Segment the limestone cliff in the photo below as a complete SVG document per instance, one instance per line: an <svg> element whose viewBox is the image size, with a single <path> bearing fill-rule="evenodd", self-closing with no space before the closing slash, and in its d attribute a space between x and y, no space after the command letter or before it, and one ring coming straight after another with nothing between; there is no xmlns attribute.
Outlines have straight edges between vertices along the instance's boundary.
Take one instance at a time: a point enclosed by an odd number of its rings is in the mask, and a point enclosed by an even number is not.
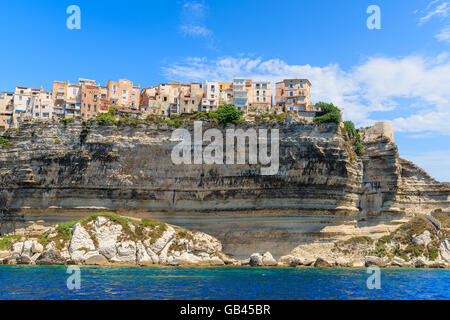
<svg viewBox="0 0 450 320"><path fill-rule="evenodd" d="M178 143L170 138L174 128L156 124L112 127L93 125L91 129L78 122L66 124L60 123L26 124L19 130L8 133L13 146L1 148L0 161L0 194L8 208L18 210L28 220L43 219L49 223L81 217L94 209L110 209L129 216L151 218L206 232L221 239L225 252L247 257L250 253L270 251L276 255L286 254L301 243L315 241L329 241L365 234L377 237L392 231L409 216L418 213L428 213L435 210L448 211L450 206L448 185L437 182L410 162L399 158L397 149L389 132L370 129L362 133L366 153L360 158L353 153L351 142L342 126L333 124L319 125L288 122L256 125L244 124L238 126L243 129L279 129L280 141L280 165L278 174L271 176L260 175L260 165L174 165L170 157L173 146ZM203 130L209 129L213 124L203 124Z"/></svg>

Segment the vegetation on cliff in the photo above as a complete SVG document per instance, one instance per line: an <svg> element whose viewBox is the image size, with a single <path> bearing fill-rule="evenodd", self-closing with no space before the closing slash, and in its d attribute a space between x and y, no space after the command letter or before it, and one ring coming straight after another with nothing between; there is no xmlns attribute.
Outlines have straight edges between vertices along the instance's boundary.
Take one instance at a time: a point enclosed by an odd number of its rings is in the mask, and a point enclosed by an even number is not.
<svg viewBox="0 0 450 320"><path fill-rule="evenodd" d="M339 108L333 105L332 103L319 102L314 105L319 108L320 108L321 111L317 112L315 117L314 119L315 123L319 124L324 123L340 123L342 120L341 112Z"/></svg>
<svg viewBox="0 0 450 320"><path fill-rule="evenodd" d="M372 256L377 257L388 263L396 259L396 263L403 260L405 264L415 261L415 259L423 259L423 261L435 262L438 258L442 250L442 255L446 255L444 244L448 239L450 235L445 224L449 217L436 217L437 221L441 221L442 226L439 231L426 217L420 216L414 218L402 225L394 231L376 240L366 236L353 237L345 241L338 241L335 245L338 251L345 255L350 253L355 254L359 254L362 256Z"/></svg>
<svg viewBox="0 0 450 320"><path fill-rule="evenodd" d="M13 144L13 142L12 142L7 138L0 136L0 147L4 147L8 148L12 146Z"/></svg>

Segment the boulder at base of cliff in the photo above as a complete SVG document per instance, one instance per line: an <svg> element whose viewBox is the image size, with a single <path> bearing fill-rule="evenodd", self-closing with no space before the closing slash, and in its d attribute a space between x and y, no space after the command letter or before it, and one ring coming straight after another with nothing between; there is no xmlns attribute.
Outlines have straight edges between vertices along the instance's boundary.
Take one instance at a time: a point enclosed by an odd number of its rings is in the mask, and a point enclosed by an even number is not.
<svg viewBox="0 0 450 320"><path fill-rule="evenodd" d="M391 263L390 261L390 266L399 267L406 267L411 266L411 263L406 262L404 259L395 256L394 258L393 256Z"/></svg>
<svg viewBox="0 0 450 320"><path fill-rule="evenodd" d="M23 255L21 256L16 259L16 263L20 265L26 265L31 263L32 262L30 258L26 255Z"/></svg>
<svg viewBox="0 0 450 320"><path fill-rule="evenodd" d="M261 254L259 253L254 253L250 256L250 260L249 262L250 266L262 266L263 264L262 258L263 258Z"/></svg>
<svg viewBox="0 0 450 320"><path fill-rule="evenodd" d="M108 263L108 261L104 256L100 254L95 254L97 255L93 255L86 259L85 262L86 265L103 265L107 263Z"/></svg>
<svg viewBox="0 0 450 320"><path fill-rule="evenodd" d="M372 266L385 267L386 265L385 261L382 259L378 257L372 256L366 256L365 259L365 266L368 267Z"/></svg>
<svg viewBox="0 0 450 320"><path fill-rule="evenodd" d="M332 266L331 264L322 258L318 257L320 258L315 259L317 260L315 261L313 266L317 268L328 268Z"/></svg>
<svg viewBox="0 0 450 320"><path fill-rule="evenodd" d="M277 261L275 260L270 252L266 252L262 257L262 264L265 266L275 266L277 265Z"/></svg>
<svg viewBox="0 0 450 320"><path fill-rule="evenodd" d="M36 263L36 264L41 265L64 265L67 261L61 256L60 252L54 249L50 249L46 251L45 251L37 258Z"/></svg>

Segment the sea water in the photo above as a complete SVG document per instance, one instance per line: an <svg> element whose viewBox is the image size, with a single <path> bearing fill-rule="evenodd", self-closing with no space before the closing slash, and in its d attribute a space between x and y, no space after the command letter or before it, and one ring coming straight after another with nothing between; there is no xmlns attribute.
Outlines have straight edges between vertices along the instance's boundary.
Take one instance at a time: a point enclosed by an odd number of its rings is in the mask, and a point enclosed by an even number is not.
<svg viewBox="0 0 450 320"><path fill-rule="evenodd" d="M80 289L68 289L67 280L73 273L67 273L67 267L59 266L30 266L0 265L0 299L245 299L398 299L450 299L450 270L428 269L381 269L380 289L368 289L367 280L371 275L365 269L270 268L228 267L80 267Z"/></svg>

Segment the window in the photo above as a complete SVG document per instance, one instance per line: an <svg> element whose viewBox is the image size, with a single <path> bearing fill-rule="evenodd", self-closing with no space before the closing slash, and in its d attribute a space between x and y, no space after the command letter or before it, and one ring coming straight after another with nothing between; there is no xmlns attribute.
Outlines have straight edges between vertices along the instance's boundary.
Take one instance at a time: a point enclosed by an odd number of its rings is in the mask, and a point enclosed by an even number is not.
<svg viewBox="0 0 450 320"><path fill-rule="evenodd" d="M73 94L75 95L77 92L76 88L73 88Z"/></svg>
<svg viewBox="0 0 450 320"><path fill-rule="evenodd" d="M48 118L49 117L49 113L43 113L43 117L47 117Z"/></svg>
<svg viewBox="0 0 450 320"><path fill-rule="evenodd" d="M36 113L35 116L38 117L39 117L39 113Z"/></svg>
<svg viewBox="0 0 450 320"><path fill-rule="evenodd" d="M135 94L131 94L133 95L131 97L134 102L135 99Z"/></svg>
<svg viewBox="0 0 450 320"><path fill-rule="evenodd" d="M291 90L289 93L289 96L293 96L294 94L293 90L292 92Z"/></svg>
<svg viewBox="0 0 450 320"><path fill-rule="evenodd" d="M88 105L88 111L90 111L91 107L92 106Z"/></svg>
<svg viewBox="0 0 450 320"><path fill-rule="evenodd" d="M282 96L280 99L280 102L284 102L284 98Z"/></svg>
<svg viewBox="0 0 450 320"><path fill-rule="evenodd" d="M266 97L263 97L263 102L266 102Z"/></svg>
<svg viewBox="0 0 450 320"><path fill-rule="evenodd" d="M126 95L127 93L126 89L125 91L124 89L122 92L123 95Z"/></svg>

